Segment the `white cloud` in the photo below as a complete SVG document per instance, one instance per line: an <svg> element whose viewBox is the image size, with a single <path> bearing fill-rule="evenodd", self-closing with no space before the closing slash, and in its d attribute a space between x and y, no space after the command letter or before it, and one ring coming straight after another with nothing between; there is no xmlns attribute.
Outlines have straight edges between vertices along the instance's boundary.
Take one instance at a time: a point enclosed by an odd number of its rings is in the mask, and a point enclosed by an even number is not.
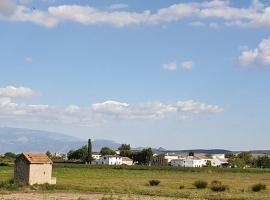
<svg viewBox="0 0 270 200"><path fill-rule="evenodd" d="M15 0L1 0L0 3L0 18L2 14L4 16L8 16L10 15L14 12L16 8L16 4Z"/></svg>
<svg viewBox="0 0 270 200"><path fill-rule="evenodd" d="M182 62L180 67L183 69L190 70L192 69L194 64L193 61L190 60Z"/></svg>
<svg viewBox="0 0 270 200"><path fill-rule="evenodd" d="M180 101L175 104L177 105L175 105L178 110L178 111L183 112L187 112L196 114L203 113L215 113L222 112L223 110L223 109L216 105L210 105L202 102L198 102L191 100L187 100L189 101Z"/></svg>
<svg viewBox="0 0 270 200"><path fill-rule="evenodd" d="M126 4L113 4L109 6L109 9L114 10L122 9L127 8L128 8L128 5Z"/></svg>
<svg viewBox="0 0 270 200"><path fill-rule="evenodd" d="M19 3L22 4L26 5L31 3L33 0L19 0Z"/></svg>
<svg viewBox="0 0 270 200"><path fill-rule="evenodd" d="M166 104L159 102L154 102L146 103L136 106L134 105L132 106L126 103L119 102L113 101L108 101L101 103L97 103L92 105L93 110L98 113L102 113L104 115L109 115L124 119L159 119L164 118L167 114L174 113L188 113L192 114L211 113L215 113L222 112L223 109L216 105L210 105L202 102L198 102L191 100L187 101L181 101L171 104Z"/></svg>
<svg viewBox="0 0 270 200"><path fill-rule="evenodd" d="M66 107L52 106L44 104L21 104L14 102L14 98L19 96L24 97L33 95L33 91L29 88L21 87L17 88L12 86L9 86L4 88L0 88L0 120L17 121L27 121L41 123L55 123L70 124L78 126L97 126L111 120L138 120L142 119L153 120L162 119L171 115L177 115L176 118L184 118L180 116L203 114L208 114L222 112L222 108L216 105L210 105L206 103L191 100L187 101L180 101L173 103L152 102L144 103L137 105L132 105L128 103L109 100L104 102L95 103L87 107L80 107L74 104Z"/></svg>
<svg viewBox="0 0 270 200"><path fill-rule="evenodd" d="M238 59L239 59L239 63L244 66L252 65L255 64L260 65L264 65L269 66L270 64L270 37L266 39L263 39L256 48L252 49L245 49L245 50L241 52L241 54Z"/></svg>
<svg viewBox="0 0 270 200"><path fill-rule="evenodd" d="M16 5L14 0L0 0L0 15L2 15L4 19L11 21L30 22L51 28L61 23L67 21L79 23L84 25L107 24L113 25L118 27L131 26L129 25L158 24L179 21L186 19L191 19L196 21L189 23L194 26L200 26L206 23L211 27L229 26L248 27L254 28L259 27L270 27L270 8L257 0L253 0L252 4L247 7L233 7L229 1L225 1L217 0L200 2L196 3L192 2L175 4L168 7L161 8L156 11L147 10L140 12L131 12L115 10L108 11L88 6L76 5L67 5L51 6L46 9L48 10L32 9L29 8L25 5ZM124 4L116 4L111 6L114 9L119 9L127 6Z"/></svg>
<svg viewBox="0 0 270 200"><path fill-rule="evenodd" d="M34 91L31 88L21 87L8 86L4 88L0 88L0 98L1 96L4 97L23 97L32 96L34 95Z"/></svg>
<svg viewBox="0 0 270 200"><path fill-rule="evenodd" d="M176 63L176 61L169 63L163 64L163 68L166 70L173 71L177 70L177 69L190 70L192 69L194 64L193 61L189 60L188 60L186 61L185 61L179 64Z"/></svg>
<svg viewBox="0 0 270 200"><path fill-rule="evenodd" d="M173 71L177 69L178 67L178 66L175 61L174 62L163 64L163 68L167 70Z"/></svg>

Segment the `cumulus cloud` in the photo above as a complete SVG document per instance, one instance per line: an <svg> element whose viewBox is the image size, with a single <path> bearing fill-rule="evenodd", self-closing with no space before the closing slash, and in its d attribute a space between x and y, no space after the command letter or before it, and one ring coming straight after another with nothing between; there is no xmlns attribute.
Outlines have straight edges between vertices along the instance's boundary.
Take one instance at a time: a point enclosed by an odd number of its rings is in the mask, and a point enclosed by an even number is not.
<svg viewBox="0 0 270 200"><path fill-rule="evenodd" d="M163 68L167 70L173 71L177 69L178 67L178 66L175 61L174 62L168 63L163 64Z"/></svg>
<svg viewBox="0 0 270 200"><path fill-rule="evenodd" d="M185 61L181 63L180 68L188 70L192 69L194 64L193 65L193 61L189 60L187 61Z"/></svg>
<svg viewBox="0 0 270 200"><path fill-rule="evenodd" d="M23 97L32 96L34 95L34 91L31 88L21 87L8 86L4 88L0 88L0 98L1 96L4 97Z"/></svg>
<svg viewBox="0 0 270 200"><path fill-rule="evenodd" d="M166 23L187 19L196 20L193 22L187 22L194 26L201 26L205 24L205 21L211 27L227 26L250 27L270 27L270 7L257 0L253 0L249 6L245 7L235 7L231 5L229 1L225 1L217 0L209 1L191 2L175 4L168 7L161 8L155 11L145 10L141 12L131 12L115 10L128 6L124 4L117 4L111 5L112 10L108 11L85 5L67 5L51 6L46 9L48 10L35 9L31 9L25 5L18 5L15 0L0 0L0 14L2 18L10 21L29 22L48 27L54 27L63 22L67 21L79 23L84 25L107 24L113 25L119 27L123 27L133 25L157 24Z"/></svg>
<svg viewBox="0 0 270 200"><path fill-rule="evenodd" d="M113 4L109 6L109 9L114 10L122 9L127 8L128 8L128 5L126 4Z"/></svg>
<svg viewBox="0 0 270 200"><path fill-rule="evenodd" d="M78 126L87 126L89 127L101 125L110 120L138 120L142 119L147 120L159 120L172 115L177 115L176 118L180 119L187 115L189 116L201 114L212 114L222 112L222 108L216 105L212 105L205 103L191 100L187 101L180 101L173 103L151 102L143 103L136 105L132 105L128 103L109 100L104 102L94 103L87 107L82 107L73 104L65 107L51 106L44 104L20 104L15 102L13 98L31 96L34 92L29 88L21 87L17 88L12 86L9 86L4 88L0 88L0 120L17 121L27 121L41 123L55 123L70 124Z"/></svg>
<svg viewBox="0 0 270 200"><path fill-rule="evenodd" d="M15 0L1 0L0 3L0 16L2 15L4 16L8 16L12 14L16 9L16 4Z"/></svg>
<svg viewBox="0 0 270 200"><path fill-rule="evenodd" d="M166 115L174 113L188 113L192 114L211 113L216 113L224 111L222 108L216 105L210 105L202 102L198 102L191 100L186 101L179 101L175 103L169 104L158 102L153 102L141 104L136 106L125 103L113 101L108 101L100 103L93 104L92 107L95 112L104 114L105 115L111 115L119 118L130 119L160 119L165 117Z"/></svg>
<svg viewBox="0 0 270 200"><path fill-rule="evenodd" d="M194 64L193 61L189 60L188 60L186 61L185 61L179 64L176 63L176 61L169 63L163 64L163 68L166 70L173 71L177 70L177 69L190 70L192 69Z"/></svg>
<svg viewBox="0 0 270 200"><path fill-rule="evenodd" d="M246 49L241 52L241 54L238 59L239 59L239 63L244 66L253 65L255 64L260 65L264 65L269 66L270 64L270 37L266 39L263 39L256 48L252 49Z"/></svg>

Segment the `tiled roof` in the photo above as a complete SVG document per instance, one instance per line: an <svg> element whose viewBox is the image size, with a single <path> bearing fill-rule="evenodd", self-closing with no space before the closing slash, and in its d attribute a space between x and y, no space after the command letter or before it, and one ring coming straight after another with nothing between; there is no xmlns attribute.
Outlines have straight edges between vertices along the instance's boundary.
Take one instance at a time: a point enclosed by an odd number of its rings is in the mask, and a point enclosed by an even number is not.
<svg viewBox="0 0 270 200"><path fill-rule="evenodd" d="M36 153L29 153L23 152L22 154L30 163L31 164L51 164L53 163L46 154Z"/></svg>
<svg viewBox="0 0 270 200"><path fill-rule="evenodd" d="M134 161L128 157L122 157L122 161Z"/></svg>

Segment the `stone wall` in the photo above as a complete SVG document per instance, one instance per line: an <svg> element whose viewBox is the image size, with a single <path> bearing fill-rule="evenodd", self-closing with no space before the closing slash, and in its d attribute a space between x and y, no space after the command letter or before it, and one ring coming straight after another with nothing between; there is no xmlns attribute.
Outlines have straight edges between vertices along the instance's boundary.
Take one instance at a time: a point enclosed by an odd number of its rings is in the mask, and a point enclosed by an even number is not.
<svg viewBox="0 0 270 200"><path fill-rule="evenodd" d="M27 160L22 156L21 156L17 158L15 162L14 175L14 180L16 183L20 183L27 184L29 183L29 164Z"/></svg>
<svg viewBox="0 0 270 200"><path fill-rule="evenodd" d="M52 164L31 164L30 166L30 170L29 183L30 185L37 184L44 184L46 183L51 184L52 170Z"/></svg>

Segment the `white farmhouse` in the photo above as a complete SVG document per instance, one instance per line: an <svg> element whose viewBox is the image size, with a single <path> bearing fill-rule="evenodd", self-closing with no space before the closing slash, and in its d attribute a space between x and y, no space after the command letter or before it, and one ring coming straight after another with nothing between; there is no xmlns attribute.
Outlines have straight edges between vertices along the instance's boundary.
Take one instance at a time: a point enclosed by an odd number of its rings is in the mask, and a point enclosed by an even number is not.
<svg viewBox="0 0 270 200"><path fill-rule="evenodd" d="M123 163L122 157L114 155L103 155L105 156L101 156L97 161L96 159L96 164L101 165L122 165Z"/></svg>
<svg viewBox="0 0 270 200"><path fill-rule="evenodd" d="M221 167L228 166L229 163L228 163L227 159L223 158L225 159L218 158L215 158L211 159L211 166L216 167Z"/></svg>
<svg viewBox="0 0 270 200"><path fill-rule="evenodd" d="M101 155L98 153L93 153L92 156L93 159L96 160L100 159Z"/></svg>
<svg viewBox="0 0 270 200"><path fill-rule="evenodd" d="M172 166L181 167L201 167L206 166L208 160L211 160L209 159L208 159L202 156L188 156L185 158L179 159L175 159L171 160L171 164Z"/></svg>

